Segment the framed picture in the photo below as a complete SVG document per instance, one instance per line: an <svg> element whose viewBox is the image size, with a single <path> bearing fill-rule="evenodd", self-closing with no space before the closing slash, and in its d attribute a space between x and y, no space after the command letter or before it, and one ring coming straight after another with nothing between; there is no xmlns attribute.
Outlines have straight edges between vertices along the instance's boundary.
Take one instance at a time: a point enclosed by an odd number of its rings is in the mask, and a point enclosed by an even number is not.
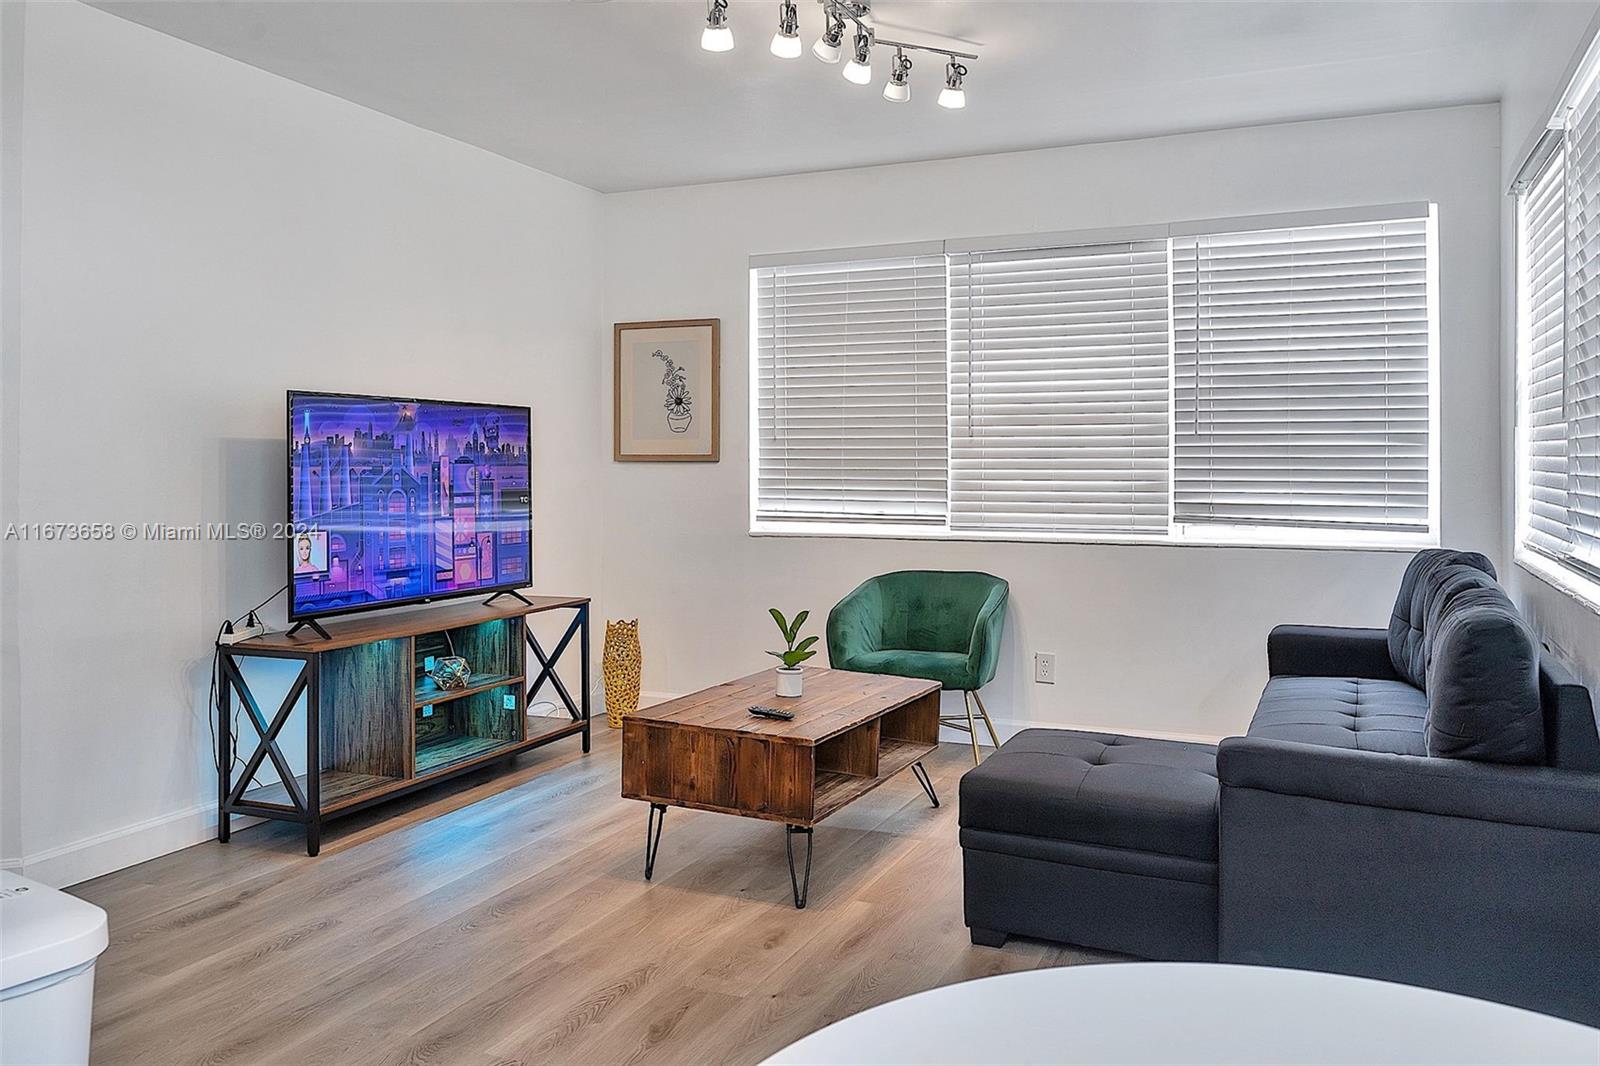
<svg viewBox="0 0 1600 1066"><path fill-rule="evenodd" d="M687 320L617 323L614 328L614 459L618 461L718 461L720 445L720 319L695 319Z"/></svg>

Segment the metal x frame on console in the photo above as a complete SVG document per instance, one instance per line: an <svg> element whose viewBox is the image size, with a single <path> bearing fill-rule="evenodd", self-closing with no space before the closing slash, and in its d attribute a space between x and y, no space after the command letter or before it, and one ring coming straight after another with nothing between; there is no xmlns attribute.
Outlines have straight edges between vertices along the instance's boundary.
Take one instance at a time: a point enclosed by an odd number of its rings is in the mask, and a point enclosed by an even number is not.
<svg viewBox="0 0 1600 1066"><path fill-rule="evenodd" d="M523 626L526 641L541 669L526 693L525 701L530 706L546 680L550 681L573 720L586 723L582 738L582 750L586 753L590 751L591 740L588 725L590 718L590 648L589 605L585 603L575 608L575 616L556 644L553 653L546 654L529 625ZM556 665L566 651L575 635L580 635L581 685L581 706L572 696L555 671Z"/></svg>
<svg viewBox="0 0 1600 1066"><path fill-rule="evenodd" d="M300 661L301 666L272 720L268 722L242 673L238 654L232 646L218 645L217 652L219 682L217 688L219 796L218 841L229 841L233 813L305 823L308 855L315 856L320 849L321 819L318 675L318 664L315 654L251 648L243 655ZM277 741L301 695L306 696L306 772L303 788ZM259 739L236 783L231 779L234 760L231 707L236 695ZM265 758L271 758L289 803L281 804L243 798Z"/></svg>

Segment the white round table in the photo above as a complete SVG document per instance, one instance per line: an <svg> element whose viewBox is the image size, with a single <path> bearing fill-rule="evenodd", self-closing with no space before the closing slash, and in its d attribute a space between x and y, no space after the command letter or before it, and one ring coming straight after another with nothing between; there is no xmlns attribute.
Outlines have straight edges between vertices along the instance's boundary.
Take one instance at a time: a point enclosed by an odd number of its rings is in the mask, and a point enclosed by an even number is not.
<svg viewBox="0 0 1600 1066"><path fill-rule="evenodd" d="M998 1064L1021 1063L1126 1064L1181 1063L1230 1064L1382 1063L1443 1064L1600 1063L1600 1030L1532 1012L1442 992L1347 976L1273 968L1209 964L1130 963L1083 965L1018 972L946 986L886 1003L842 1020L796 1042L766 1061L771 1064Z"/></svg>

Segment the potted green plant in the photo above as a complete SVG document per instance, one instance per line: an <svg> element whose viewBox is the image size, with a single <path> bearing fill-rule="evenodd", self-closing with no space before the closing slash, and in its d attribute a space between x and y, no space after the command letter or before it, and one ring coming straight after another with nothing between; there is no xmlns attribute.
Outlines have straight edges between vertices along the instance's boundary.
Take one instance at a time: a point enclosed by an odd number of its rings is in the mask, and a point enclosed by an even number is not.
<svg viewBox="0 0 1600 1066"><path fill-rule="evenodd" d="M781 697L800 697L803 690L803 673L800 665L817 654L812 648L819 638L814 635L797 642L799 632L809 615L808 610L802 610L789 622L777 608L769 608L769 613L777 625L786 643L786 650L767 652L784 663L777 670L777 695Z"/></svg>

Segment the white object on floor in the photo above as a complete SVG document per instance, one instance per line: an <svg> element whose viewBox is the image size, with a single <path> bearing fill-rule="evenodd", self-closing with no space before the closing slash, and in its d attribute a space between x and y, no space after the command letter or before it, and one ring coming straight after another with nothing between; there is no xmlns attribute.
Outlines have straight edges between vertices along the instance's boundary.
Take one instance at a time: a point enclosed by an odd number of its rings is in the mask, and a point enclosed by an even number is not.
<svg viewBox="0 0 1600 1066"><path fill-rule="evenodd" d="M1018 972L951 985L895 1000L836 1022L778 1052L767 1064L995 1064L1018 1063L1109 1064L1197 1063L1204 1064L1449 1064L1600 1063L1600 1030L1528 1011L1433 990L1348 976L1273 968L1214 964L1128 963L1092 964Z"/></svg>
<svg viewBox="0 0 1600 1066"><path fill-rule="evenodd" d="M108 943L106 914L100 907L8 871L0 871L0 1064L84 1064L88 1063L95 962Z"/></svg>

